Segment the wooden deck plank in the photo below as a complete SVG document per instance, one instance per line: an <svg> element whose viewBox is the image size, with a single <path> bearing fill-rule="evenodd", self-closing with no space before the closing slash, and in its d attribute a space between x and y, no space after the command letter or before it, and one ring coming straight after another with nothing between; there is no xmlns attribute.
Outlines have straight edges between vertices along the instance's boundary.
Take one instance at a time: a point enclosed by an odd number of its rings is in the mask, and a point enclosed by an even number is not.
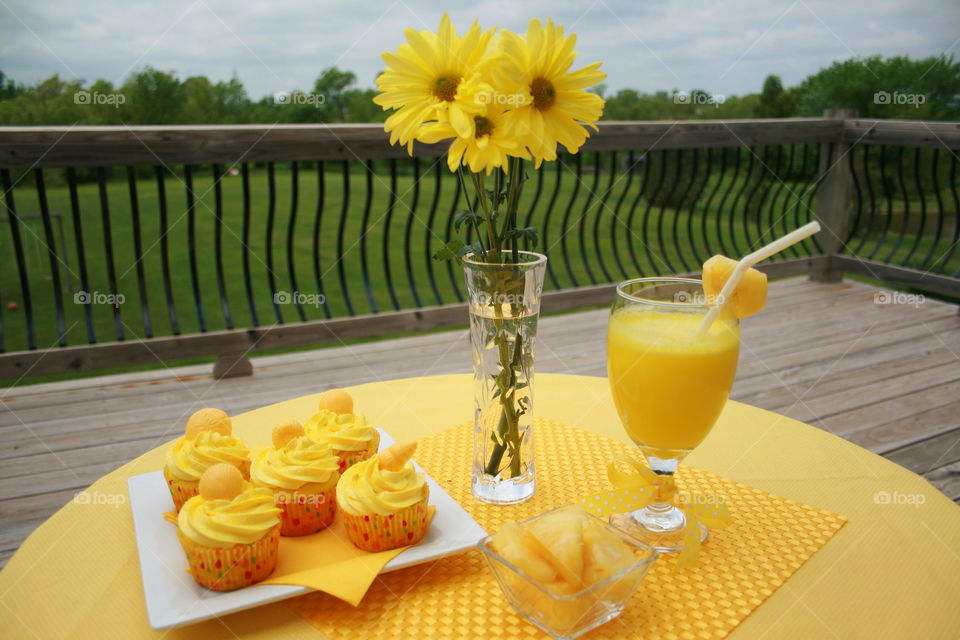
<svg viewBox="0 0 960 640"><path fill-rule="evenodd" d="M790 415L831 431L922 474L951 498L960 499L960 322L956 306L928 299L920 307L875 304L876 287L856 281L822 285L800 277L771 282L768 309L742 324L743 344L736 382L731 397ZM31 530L95 479L144 452L178 435L189 412L205 406L219 406L233 414L328 388L384 379L469 371L470 361L467 331L459 330L254 359L254 377L215 380L204 365L0 389L0 567ZM605 376L605 333L608 310L598 309L541 319L536 371Z"/></svg>

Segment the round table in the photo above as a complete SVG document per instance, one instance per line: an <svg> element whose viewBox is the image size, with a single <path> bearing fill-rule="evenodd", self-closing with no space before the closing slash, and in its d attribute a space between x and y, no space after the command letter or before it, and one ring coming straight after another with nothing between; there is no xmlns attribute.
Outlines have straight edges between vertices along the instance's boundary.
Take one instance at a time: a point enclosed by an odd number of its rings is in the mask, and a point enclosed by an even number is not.
<svg viewBox="0 0 960 640"><path fill-rule="evenodd" d="M689 464L778 495L847 516L849 522L778 590L733 631L732 638L958 638L960 630L960 508L917 475L831 434L771 412L730 401L708 439L687 459ZM320 633L281 602L182 628L157 633L148 626L129 506L125 502L127 477L162 468L164 444L98 480L88 491L94 495L120 496L116 504L68 504L38 528L24 543L0 575L0 629L4 638L205 638L218 637L318 639ZM467 421L472 407L472 376L450 375L364 384L349 389L359 410L398 439L415 439ZM604 378L540 374L536 384L536 410L538 414L626 443ZM276 420L303 416L316 408L316 394L288 400L234 417L235 432L251 446L266 445Z"/></svg>

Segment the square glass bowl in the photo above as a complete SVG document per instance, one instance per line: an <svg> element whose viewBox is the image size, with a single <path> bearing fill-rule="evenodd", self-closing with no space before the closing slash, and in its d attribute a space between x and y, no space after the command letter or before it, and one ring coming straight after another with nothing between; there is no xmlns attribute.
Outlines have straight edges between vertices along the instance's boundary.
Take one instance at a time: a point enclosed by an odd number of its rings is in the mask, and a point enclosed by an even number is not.
<svg viewBox="0 0 960 640"><path fill-rule="evenodd" d="M496 552L490 545L493 536L484 537L478 544L511 606L531 623L558 640L573 639L617 617L634 594L658 554L654 549L640 542L595 516L587 515L593 526L601 527L614 534L630 547L636 557L634 564L593 585L571 594L559 594L551 591L541 582L532 577ZM520 523L523 527L542 518L566 511L581 510L568 506L551 510Z"/></svg>

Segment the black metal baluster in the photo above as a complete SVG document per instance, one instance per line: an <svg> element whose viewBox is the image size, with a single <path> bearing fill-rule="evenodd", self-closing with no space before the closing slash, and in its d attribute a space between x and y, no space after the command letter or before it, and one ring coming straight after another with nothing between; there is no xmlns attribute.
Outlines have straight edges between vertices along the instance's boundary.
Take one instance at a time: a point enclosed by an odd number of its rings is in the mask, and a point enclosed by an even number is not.
<svg viewBox="0 0 960 640"><path fill-rule="evenodd" d="M437 161L431 166L435 171L435 184L427 221L424 231L424 241L426 249L424 254L429 283L437 305L444 304L435 275L432 242L435 234L434 229L434 224L441 193L443 161ZM414 174L414 186L413 205L411 209L411 218L413 218L419 198L419 160L416 156L413 160ZM414 291L412 266L409 260L409 253L407 251L409 276Z"/></svg>
<svg viewBox="0 0 960 640"><path fill-rule="evenodd" d="M787 186L783 175L784 158L783 145L775 145L772 175L773 179L764 196L761 211L768 214L769 223L765 228L762 223L763 215L759 218L761 222L761 229L765 229L761 234L761 244L765 244L778 237L779 233L777 226L776 208L777 202ZM778 257L786 257L785 253Z"/></svg>
<svg viewBox="0 0 960 640"><path fill-rule="evenodd" d="M891 264L894 257L899 250L905 237L910 216L910 210L909 195L906 188L903 172L903 147L898 147L897 164L897 183L899 187L904 209L902 220L897 238L893 248L883 261Z"/></svg>
<svg viewBox="0 0 960 640"><path fill-rule="evenodd" d="M627 221L628 233L628 247L632 262L638 275L642 275L644 271L640 265L634 245L634 241L638 238L633 225L634 217L646 188L649 180L650 166L652 163L649 150L646 150L642 157L644 168L643 180L638 183L637 194L631 206ZM650 252L645 242L641 239L649 258ZM645 217L641 225L645 226ZM645 230L642 238L646 237Z"/></svg>
<svg viewBox="0 0 960 640"><path fill-rule="evenodd" d="M66 172L71 208L71 214L74 228L75 244L77 251L81 290L89 293L90 289L84 246L82 226L77 188L76 176L73 168L67 168ZM86 326L87 340L89 344L96 344L96 339L91 305L82 305Z"/></svg>
<svg viewBox="0 0 960 640"><path fill-rule="evenodd" d="M573 287L578 287L579 285L572 267L572 262L569 258L567 237L570 231L569 222L569 218L579 193L581 183L582 167L581 154L574 155L576 166L576 179L573 190L564 213L561 225L562 234L560 239L562 256L567 273ZM559 166L564 163L558 153L557 161Z"/></svg>
<svg viewBox="0 0 960 640"><path fill-rule="evenodd" d="M755 151L751 148L747 147L748 162L746 171L746 175L740 189L733 200L730 221L730 231L734 246L735 256L733 257L744 255L750 251L751 246L751 242L746 230L747 224L746 220L749 216L748 206L748 201L745 195L752 181L756 156ZM740 206L741 227L746 245L745 248L736 242L735 223L736 216L735 211L738 206ZM740 152L738 149L738 156Z"/></svg>
<svg viewBox="0 0 960 640"><path fill-rule="evenodd" d="M361 224L360 246L361 256L361 266L365 289L370 307L373 313L378 313L378 307L374 297L373 288L369 272L367 250L367 241L369 217L372 205L373 189L373 160L365 160L361 162L365 171L366 185L364 206Z"/></svg>
<svg viewBox="0 0 960 640"><path fill-rule="evenodd" d="M118 342L125 339L120 309L113 250L111 224L108 199L106 170L101 166L98 170L98 182L105 252L108 280L111 295L114 302L112 306L115 331Z"/></svg>
<svg viewBox="0 0 960 640"><path fill-rule="evenodd" d="M931 260L942 239L944 220L944 207L941 195L938 175L939 167L939 149L935 148L932 151L932 157L931 161L933 181L933 189L935 196L938 210L936 231L934 239L928 252L921 263L919 269L928 270L932 268Z"/></svg>
<svg viewBox="0 0 960 640"><path fill-rule="evenodd" d="M389 258L390 234L390 226L396 201L397 181L397 172L396 159L391 158L388 162L390 174L389 198L384 221L384 230L382 236L381 252L383 261L383 266L388 293L395 309L399 311L400 307L394 288L392 278L392 271ZM404 243L406 258L407 277L412 276L410 269L410 233L413 217L412 212L408 219L404 235ZM417 307L421 306L418 297L414 291ZM412 280L411 281L411 291L413 291Z"/></svg>
<svg viewBox="0 0 960 640"><path fill-rule="evenodd" d="M221 182L225 174L219 164L212 164L212 174L214 193L214 205L215 227L214 231L215 257L219 298L226 328L234 329L227 293L223 263L222 231L223 225L223 209L222 186Z"/></svg>
<svg viewBox="0 0 960 640"><path fill-rule="evenodd" d="M593 241L596 258L604 277L604 282L611 282L613 278L606 266L603 256L603 252L600 243L600 223L605 211L609 210L607 203L615 185L617 155L616 151L610 151L610 174L607 186L602 196L594 218L593 227ZM601 165L600 159L602 155L597 151L596 158L596 163L598 171ZM614 225L614 219L611 215L611 225ZM615 213L611 210L611 214Z"/></svg>
<svg viewBox="0 0 960 640"><path fill-rule="evenodd" d="M445 225L445 237L449 240L453 239L453 223L460 197L462 195L467 206L469 206L469 193L464 193L459 179L454 180L454 196L452 201L450 207ZM455 273L454 266L454 259L446 261L446 269L457 301L465 301L459 285L459 279ZM436 164L436 171L441 171L440 164Z"/></svg>
<svg viewBox="0 0 960 640"><path fill-rule="evenodd" d="M555 181L554 188L547 207L543 225L543 252L547 255L551 247L549 244L548 239L550 224L550 217L552 213L561 187L563 167L559 157L555 162ZM547 273L555 289L560 289L559 281L554 268L554 260L547 260Z"/></svg>
<svg viewBox="0 0 960 640"><path fill-rule="evenodd" d="M724 255L734 257L737 255L737 245L734 233L734 215L733 211L736 207L736 200L735 199L730 211L726 212L726 205L729 197L734 191L740 171L741 157L741 148L735 146L732 150L734 158L734 169L729 183L722 196L718 207L717 218L717 233ZM724 221L727 222L727 230L729 235L730 245L724 244L722 230ZM726 220L724 220L725 211L726 213Z"/></svg>
<svg viewBox="0 0 960 640"><path fill-rule="evenodd" d="M890 190L886 172L887 165L886 160L886 145L880 147L880 154L881 184L886 202L886 213L882 235L879 239L867 259L873 259L887 240L892 222L892 194Z"/></svg>
<svg viewBox="0 0 960 640"><path fill-rule="evenodd" d="M707 197L707 201L701 206L700 229L700 235L703 243L704 253L699 258L701 263L707 258L712 255L711 244L709 240L707 229L707 223L709 215L709 205L716 190L719 183L716 183L710 193ZM706 152L706 160L705 177L703 183L703 190L706 191L707 184L712 176L713 168L713 151L712 147L707 147Z"/></svg>
<svg viewBox="0 0 960 640"><path fill-rule="evenodd" d="M535 212L541 196L544 180L544 171L534 169L537 176L537 183L535 191L524 220L523 226L528 228L532 226ZM538 248L533 246L527 239L524 239L524 250L534 250ZM525 162L522 166L526 166Z"/></svg>
<svg viewBox="0 0 960 640"><path fill-rule="evenodd" d="M688 182L676 205L672 226L672 232L673 248L677 253L684 271L694 271L700 266L694 261L692 268L685 256L687 252L681 247L679 233L679 221L684 211L684 206L698 177L699 159L698 149L692 149L693 157L693 164ZM691 228L693 208L691 203L687 217L687 235L694 258L697 254L696 246ZM683 150L678 150L678 155L682 157ZM678 170L678 182L680 173Z"/></svg>
<svg viewBox="0 0 960 640"><path fill-rule="evenodd" d="M348 314L352 317L355 313L349 293L349 289L346 278L344 249L346 225L349 212L350 190L350 173L348 160L341 161L343 191L342 202L337 238L337 261L338 273L342 292L344 296L344 301Z"/></svg>
<svg viewBox="0 0 960 640"><path fill-rule="evenodd" d="M306 321L307 317L302 302L296 274L295 253L294 243L298 208L299 204L299 173L297 161L291 161L291 206L286 238L287 265L291 284L293 301L301 321Z"/></svg>
<svg viewBox="0 0 960 640"><path fill-rule="evenodd" d="M581 258L589 280L592 285L598 283L590 266L586 249L585 230L588 219L591 206L596 197L596 193L599 186L600 165L599 158L599 151L594 154L594 169L593 173L594 177L592 184L588 191L585 201L583 212L578 223L578 239L580 247ZM600 212L599 207L594 217L599 219Z"/></svg>
<svg viewBox="0 0 960 640"><path fill-rule="evenodd" d="M199 329L201 333L207 330L201 296L196 247L196 231L195 227L196 207L192 176L192 169L190 165L184 165L184 181L186 193L188 228L188 249L192 288Z"/></svg>
<svg viewBox="0 0 960 640"><path fill-rule="evenodd" d="M870 176L869 157L869 150L872 145L860 145L862 152L861 154L865 189L867 194L869 218L866 224L866 230L861 237L857 248L851 251L852 255L857 255L864 247L867 241L873 236L876 213L876 201L872 181Z"/></svg>
<svg viewBox="0 0 960 640"><path fill-rule="evenodd" d="M851 176L851 178L854 189L853 199L855 212L854 217L852 222L846 239L843 239L840 249L841 252L846 252L849 242L859 226L862 218L863 198L860 182L857 176L853 162L854 158L854 151L852 148L847 155Z"/></svg>
<svg viewBox="0 0 960 640"><path fill-rule="evenodd" d="M273 256L273 235L275 215L276 193L274 162L268 162L266 166L267 170L267 179L268 195L265 238L267 280L269 289L269 293L277 324L283 324L284 320L280 305L281 301L277 291ZM290 292L289 301L298 296L298 292Z"/></svg>
<svg viewBox="0 0 960 640"><path fill-rule="evenodd" d="M180 328L175 306L172 285L169 256L168 220L164 173L164 167L158 166L154 168L157 184L159 218L159 234L161 249L161 269L163 278L166 303L172 335L180 335Z"/></svg>
<svg viewBox="0 0 960 640"><path fill-rule="evenodd" d="M762 245L763 234L761 222L762 206L756 206L756 212L751 210L751 205L754 205L756 197L765 180L767 163L767 146L761 147L762 158L756 151L751 148L750 161L750 171L748 171L748 182L752 181L749 191L744 200L741 221L741 225L747 246L747 252ZM751 235L750 223L754 219L759 238L755 239ZM752 170L755 163L757 167L757 174L754 179Z"/></svg>
<svg viewBox="0 0 960 640"><path fill-rule="evenodd" d="M249 165L242 162L241 169L243 204L242 249L242 262L246 295L253 327L259 326L259 322L253 286L250 264L250 234L252 222L251 208Z"/></svg>
<svg viewBox="0 0 960 640"><path fill-rule="evenodd" d="M611 245L614 258L621 275L621 279L627 279L628 277L625 266L621 258L618 243L618 225L624 227L629 235L630 230L620 218L620 211L628 193L633 180L635 159L633 150L629 150L627 157L627 181L614 207L611 224Z"/></svg>
<svg viewBox="0 0 960 640"><path fill-rule="evenodd" d="M8 169L0 169L0 179L4 193L4 201L11 230L11 234L18 271L21 290L26 328L27 342L28 349L32 350L37 348L35 325L34 325L32 301L25 257L19 226L20 220L16 209L14 195Z"/></svg>
<svg viewBox="0 0 960 640"><path fill-rule="evenodd" d="M325 204L325 168L323 160L317 162L317 169L318 191L316 211L313 230L313 268L318 292L321 297L323 310L327 319L332 317L323 282L323 273L321 268L320 247L321 226Z"/></svg>
<svg viewBox="0 0 960 640"><path fill-rule="evenodd" d="M413 185L417 192L412 199L409 215L403 229L403 264L407 274L407 281L410 286L410 292L413 296L413 303L418 308L423 306L413 273L413 221L417 219L417 206L420 202L419 185ZM390 216L393 210L393 198L387 210L387 230L383 233L384 261L387 265L387 271L390 272L390 261L386 254L386 248L388 243L390 224ZM390 160L390 189L397 190L397 160ZM430 264L430 221L425 225L427 229L426 245L426 255L428 268ZM400 306L393 291L392 281L388 276L387 285L390 289L390 296L393 300L394 307L399 310ZM437 192L432 195L436 206Z"/></svg>
<svg viewBox="0 0 960 640"><path fill-rule="evenodd" d="M921 156L921 148L916 146L914 157L914 181L916 185L920 211L920 221L916 232L914 241L907 255L901 263L905 266L910 266L910 261L919 246L925 232L927 208L925 201L925 194L923 188L920 174Z"/></svg>
<svg viewBox="0 0 960 640"><path fill-rule="evenodd" d="M671 261L664 241L663 232L663 220L667 203L674 203L673 196L680 178L682 162L682 149L676 149L676 156L675 173L665 200L662 201L657 215L656 224L656 231L658 246L662 254L662 260L666 263L669 273L678 273L677 269ZM666 158L669 152L664 152L664 162L662 167L661 182L667 177L667 162ZM675 208L675 215L678 213Z"/></svg>
<svg viewBox="0 0 960 640"><path fill-rule="evenodd" d="M818 174L819 168L819 157L821 145L816 145L816 153L809 153L810 144L804 142L804 162L802 170L806 176L808 170L810 174L806 180L811 183L801 199L802 207L794 207L794 228L798 228L807 222L815 218L815 204L816 194L821 178ZM814 236L794 245L799 249L801 248L806 252L805 256L820 252L820 245ZM807 160L809 154L811 167L807 170ZM801 221L801 213L805 214Z"/></svg>
<svg viewBox="0 0 960 640"><path fill-rule="evenodd" d="M791 200L796 198L796 191L799 187L800 181L788 180L783 180L785 188L781 191L782 197L782 202L778 219L780 226L780 234L784 235L791 230L788 223L789 204ZM787 159L787 178L794 176L795 157L796 145L792 143L789 147L789 153ZM799 258L801 255L796 245L792 245L786 249L791 256ZM792 188L788 183L793 183Z"/></svg>
<svg viewBox="0 0 960 640"><path fill-rule="evenodd" d="M722 233L722 202L718 207L717 211L712 213L712 207L715 196L719 192L721 185L726 178L727 150L723 147L719 148L720 156L720 165L719 174L704 206L704 214L703 218L704 234L705 240L708 236L706 229L708 216L713 214L714 226L717 239L717 244L724 255L730 255L723 240ZM707 240L708 253L712 254L716 251Z"/></svg>
<svg viewBox="0 0 960 640"><path fill-rule="evenodd" d="M148 293L144 268L139 203L135 168L128 165L126 169L132 221L132 228L134 248L135 265L142 318L145 335L148 339L153 337L152 323L149 310Z"/></svg>
<svg viewBox="0 0 960 640"><path fill-rule="evenodd" d="M951 152L951 175L950 180L951 192L954 203L954 230L952 240L946 255L943 260L943 265L939 272L946 273L947 266L960 241L960 195L957 190L958 182L957 175L958 159L957 154ZM953 277L960 277L960 270L959 268Z"/></svg>
<svg viewBox="0 0 960 640"><path fill-rule="evenodd" d="M44 178L42 169L36 168L34 172L35 183L44 231L46 250L50 264L55 310L55 320L57 331L57 343L61 346L66 346L66 325L62 295L63 291L61 281L59 265L60 259L56 251L56 241L54 236Z"/></svg>

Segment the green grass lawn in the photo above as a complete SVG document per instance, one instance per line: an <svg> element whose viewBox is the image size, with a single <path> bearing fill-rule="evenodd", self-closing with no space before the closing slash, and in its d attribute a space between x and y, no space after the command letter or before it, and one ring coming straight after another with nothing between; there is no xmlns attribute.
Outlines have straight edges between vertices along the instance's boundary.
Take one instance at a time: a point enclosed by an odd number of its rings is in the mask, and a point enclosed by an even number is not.
<svg viewBox="0 0 960 640"><path fill-rule="evenodd" d="M323 199L315 166L299 169L297 207L292 207L292 173L289 165L276 166L272 224L266 167L250 167L249 239L245 244L242 179L234 175L222 178L222 253L225 299L221 299L215 259L216 219L212 169L204 166L193 171L195 255L201 304L198 313L192 281L186 190L182 173L166 176L167 248L173 305L168 307L162 274L163 254L157 183L153 177L138 178L137 190L143 258L137 263L129 186L122 177L110 180L106 187L117 291L125 297L116 314L111 304L75 304L74 297L82 288L69 193L58 171L47 171L47 195L51 211L60 215L66 247L54 227L62 289L55 292L40 219L21 223L38 349L57 346L55 295L63 299L68 345L88 342L85 308L92 312L94 338L99 342L138 338L174 334L174 319L182 334L201 330L201 313L207 331L300 321L300 312L294 304L273 305L270 289L313 296L301 307L306 320L360 313L456 301L463 288L459 267L429 259L447 237L449 215L464 207L462 198L454 207L455 178L442 164L439 173L423 160L418 192L407 160L399 162L400 171L393 190L387 161L378 160L368 193L366 173L358 162L325 164ZM696 206L660 207L638 193L642 175L611 172L608 154L599 173L585 171L578 182L569 158L565 166L543 165L542 188L528 223L541 229L541 249L551 257L547 288L567 287L637 276L697 270L704 259L717 251L738 255L812 218L811 181L772 182L759 210L744 214L753 186L741 175L710 173ZM104 226L97 183L83 183L77 188L89 286L100 302L110 293ZM24 303L8 223L0 227L0 253L6 262L0 273L4 351L27 349ZM37 193L30 176L14 189L19 215L39 214ZM521 224L531 210L539 177L533 172L521 199ZM319 283L313 255L314 226L319 213ZM242 260L249 256L252 308L249 303ZM922 257L932 246L932 238L923 237L917 254ZM813 246L809 240L787 256L808 254ZM893 255L893 263L907 254L912 237ZM585 154L581 165L593 168L596 154ZM327 307L313 303L322 286ZM139 269L144 273L144 296L140 296ZM398 195L391 211L391 190ZM440 190L433 208L438 175ZM791 193L804 196L802 204Z"/></svg>

